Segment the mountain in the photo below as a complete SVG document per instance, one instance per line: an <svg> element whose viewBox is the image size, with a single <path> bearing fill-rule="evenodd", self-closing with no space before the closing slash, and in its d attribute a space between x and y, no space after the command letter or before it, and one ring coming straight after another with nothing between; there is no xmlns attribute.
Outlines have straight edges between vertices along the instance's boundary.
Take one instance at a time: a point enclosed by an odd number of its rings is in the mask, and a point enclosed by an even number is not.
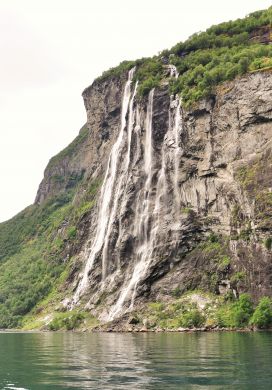
<svg viewBox="0 0 272 390"><path fill-rule="evenodd" d="M154 57L124 62L100 76L82 93L88 120L70 145L49 161L34 203L10 220L0 225L0 328L39 328L59 329L90 328L99 324L101 329L176 328L180 326L238 326L247 324L258 301L271 296L272 262L272 178L271 174L272 154L272 31L271 24L272 8L249 15L245 18L210 27L206 32L199 33ZM268 298L267 304L272 315L271 303Z"/></svg>

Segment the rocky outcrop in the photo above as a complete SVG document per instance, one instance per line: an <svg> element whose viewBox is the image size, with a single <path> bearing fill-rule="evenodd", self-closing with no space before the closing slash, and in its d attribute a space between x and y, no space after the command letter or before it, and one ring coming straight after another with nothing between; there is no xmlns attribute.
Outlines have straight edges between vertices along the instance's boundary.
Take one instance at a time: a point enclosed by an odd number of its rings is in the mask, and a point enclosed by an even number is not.
<svg viewBox="0 0 272 390"><path fill-rule="evenodd" d="M253 73L221 86L211 99L202 101L189 110L182 107L177 97L169 96L167 83L149 93L148 97L140 100L137 96L137 85L125 75L95 83L83 92L84 101L87 112L88 138L68 162L67 172L73 171L72 161L77 160L86 180L104 176L100 199L93 213L85 245L80 255L82 262L82 271L74 279L75 293L69 305L84 305L105 320L111 320L136 307L147 300L157 297L166 298L176 290L183 291L199 287L218 293L229 290L237 294L242 291L249 291L256 297L271 293L271 221L272 209L270 176L272 127L272 74L268 71ZM38 197L41 202L52 190L44 189ZM49 170L44 183L50 182L52 176Z"/></svg>
<svg viewBox="0 0 272 390"><path fill-rule="evenodd" d="M254 42L254 43L269 44L272 42L272 30L271 25L265 25L267 26L262 26L253 30L250 35L250 40Z"/></svg>

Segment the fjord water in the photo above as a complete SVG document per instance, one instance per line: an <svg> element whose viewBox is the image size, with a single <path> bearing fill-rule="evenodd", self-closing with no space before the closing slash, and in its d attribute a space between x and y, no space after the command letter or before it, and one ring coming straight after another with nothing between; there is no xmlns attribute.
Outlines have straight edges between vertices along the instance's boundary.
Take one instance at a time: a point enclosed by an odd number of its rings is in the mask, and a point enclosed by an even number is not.
<svg viewBox="0 0 272 390"><path fill-rule="evenodd" d="M227 333L157 334L88 334L66 333L0 333L0 389L36 390L51 389L133 389L174 389L272 389L272 334L267 332L253 333Z"/></svg>

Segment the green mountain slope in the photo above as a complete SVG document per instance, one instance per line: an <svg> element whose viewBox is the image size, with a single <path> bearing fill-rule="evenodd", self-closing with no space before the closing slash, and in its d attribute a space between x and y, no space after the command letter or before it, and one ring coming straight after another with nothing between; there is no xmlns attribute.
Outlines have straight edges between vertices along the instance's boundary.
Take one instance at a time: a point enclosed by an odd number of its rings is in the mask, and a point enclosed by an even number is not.
<svg viewBox="0 0 272 390"><path fill-rule="evenodd" d="M100 183L98 180L91 183L80 183L76 187L49 199L41 205L32 205L7 222L0 224L0 328L20 327L22 317L55 288L69 275L69 269L74 264L70 254L79 250L80 245L79 226L93 207ZM79 187L85 190L83 194L78 193Z"/></svg>

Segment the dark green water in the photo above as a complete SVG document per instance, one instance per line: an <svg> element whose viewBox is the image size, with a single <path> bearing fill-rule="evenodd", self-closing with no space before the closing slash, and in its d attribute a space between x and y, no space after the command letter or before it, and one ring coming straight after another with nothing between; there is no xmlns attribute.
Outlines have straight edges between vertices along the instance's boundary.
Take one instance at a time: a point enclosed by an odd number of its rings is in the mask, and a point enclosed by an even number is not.
<svg viewBox="0 0 272 390"><path fill-rule="evenodd" d="M52 389L143 389L221 389L272 389L272 333L209 333L187 334L83 334L61 333L42 333L28 334L0 333L0 389L33 389L37 390Z"/></svg>

